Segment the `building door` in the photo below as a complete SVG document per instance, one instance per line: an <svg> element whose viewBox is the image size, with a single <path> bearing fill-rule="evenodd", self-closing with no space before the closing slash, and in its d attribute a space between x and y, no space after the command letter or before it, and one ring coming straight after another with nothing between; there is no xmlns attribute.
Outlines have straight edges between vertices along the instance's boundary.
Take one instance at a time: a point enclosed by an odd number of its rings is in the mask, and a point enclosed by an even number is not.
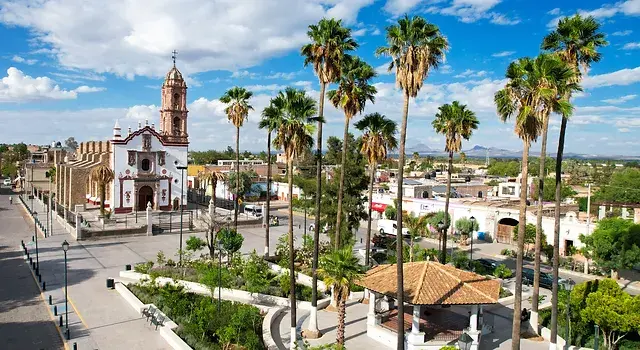
<svg viewBox="0 0 640 350"><path fill-rule="evenodd" d="M515 227L518 225L518 221L514 219L510 218L503 218L498 221L496 237L497 242L502 243L513 244L513 235Z"/></svg>
<svg viewBox="0 0 640 350"><path fill-rule="evenodd" d="M150 186L142 186L138 191L138 210L141 211L145 211L147 207L147 203L151 202L151 207L153 208L154 207L154 203L153 190Z"/></svg>

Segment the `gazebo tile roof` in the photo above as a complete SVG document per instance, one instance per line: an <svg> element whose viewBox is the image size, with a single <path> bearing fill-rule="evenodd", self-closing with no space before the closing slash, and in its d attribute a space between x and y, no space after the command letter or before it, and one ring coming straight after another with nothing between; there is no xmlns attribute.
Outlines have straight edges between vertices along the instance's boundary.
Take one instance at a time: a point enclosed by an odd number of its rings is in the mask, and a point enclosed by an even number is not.
<svg viewBox="0 0 640 350"><path fill-rule="evenodd" d="M404 290L405 302L416 305L454 305L477 304L490 304L497 303L501 286L500 281L432 261L403 263ZM379 266L369 271L357 284L376 292L394 297L397 290L397 264L389 264Z"/></svg>

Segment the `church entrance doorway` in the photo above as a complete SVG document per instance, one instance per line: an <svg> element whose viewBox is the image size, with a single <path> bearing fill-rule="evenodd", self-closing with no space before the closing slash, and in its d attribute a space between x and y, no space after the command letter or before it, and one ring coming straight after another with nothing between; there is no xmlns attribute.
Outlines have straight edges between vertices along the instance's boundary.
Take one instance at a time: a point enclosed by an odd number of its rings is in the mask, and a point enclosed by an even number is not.
<svg viewBox="0 0 640 350"><path fill-rule="evenodd" d="M145 211L149 202L151 203L151 207L153 208L154 206L153 189L149 186L142 186L138 191L138 210L141 211Z"/></svg>

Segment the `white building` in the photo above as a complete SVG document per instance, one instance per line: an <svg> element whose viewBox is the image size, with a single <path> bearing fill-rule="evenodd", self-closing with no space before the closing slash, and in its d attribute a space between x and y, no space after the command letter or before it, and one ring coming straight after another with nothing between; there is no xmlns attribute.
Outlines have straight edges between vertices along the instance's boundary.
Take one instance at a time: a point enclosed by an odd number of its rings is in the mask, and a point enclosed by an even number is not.
<svg viewBox="0 0 640 350"><path fill-rule="evenodd" d="M498 183L498 190L497 197L504 198L516 199L520 197L521 191L521 173L515 180L511 179L505 182ZM533 182L533 178L529 177L527 182L529 189L529 193L531 193Z"/></svg>
<svg viewBox="0 0 640 350"><path fill-rule="evenodd" d="M189 143L187 129L187 85L175 65L167 74L161 92L160 126L157 130L154 124L139 125L136 131L129 129L127 135L121 135L121 129L117 121L113 129L112 148L110 164L115 176L109 195L109 202L116 213L122 213L145 210L149 202L154 210L169 210L179 208L182 188L186 181L187 152ZM183 202L186 202L186 188L185 186ZM185 166L184 170L178 169Z"/></svg>
<svg viewBox="0 0 640 350"><path fill-rule="evenodd" d="M240 165L243 166L264 165L266 164L263 160L259 159L249 159L245 158L239 160ZM218 160L217 163L218 166L235 166L237 160L233 159L231 160Z"/></svg>

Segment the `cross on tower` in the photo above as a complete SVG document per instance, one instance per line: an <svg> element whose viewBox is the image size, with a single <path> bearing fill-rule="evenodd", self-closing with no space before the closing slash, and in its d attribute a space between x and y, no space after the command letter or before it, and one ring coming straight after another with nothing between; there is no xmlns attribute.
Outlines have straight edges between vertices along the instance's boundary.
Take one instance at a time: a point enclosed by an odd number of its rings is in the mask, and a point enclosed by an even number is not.
<svg viewBox="0 0 640 350"><path fill-rule="evenodd" d="M176 59L178 53L175 49L172 52L172 56L173 64L175 67Z"/></svg>

